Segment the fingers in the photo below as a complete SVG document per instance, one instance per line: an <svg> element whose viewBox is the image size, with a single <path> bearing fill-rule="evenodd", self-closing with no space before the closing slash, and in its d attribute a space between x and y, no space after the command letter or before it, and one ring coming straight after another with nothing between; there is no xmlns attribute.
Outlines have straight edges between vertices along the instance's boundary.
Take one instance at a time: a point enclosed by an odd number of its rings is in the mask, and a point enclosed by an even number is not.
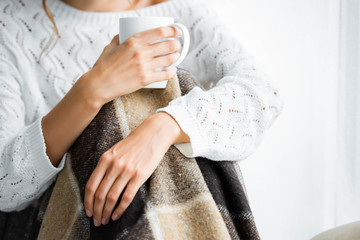
<svg viewBox="0 0 360 240"><path fill-rule="evenodd" d="M181 50L181 43L176 39L172 40L168 40L156 43L153 44L146 47L145 47L144 51L150 51L150 55L156 57L156 56L160 56L169 53L176 52L180 50Z"/></svg>
<svg viewBox="0 0 360 240"><path fill-rule="evenodd" d="M107 159L106 155L102 155L97 166L94 171L91 175L86 185L85 189L85 193L84 206L88 217L91 217L93 214L94 194L95 196L96 191L104 176L107 168L107 164L105 163L110 160L108 159Z"/></svg>
<svg viewBox="0 0 360 240"><path fill-rule="evenodd" d="M113 184L117 177L118 176L114 174L116 173L107 173L103 179L97 190L95 194L94 207L93 219L95 227L96 226L100 226L100 223L105 224L107 224L107 219L102 216L104 204L109 190Z"/></svg>
<svg viewBox="0 0 360 240"><path fill-rule="evenodd" d="M113 52L119 44L119 34L118 34L114 36L111 41L104 49L104 51L108 51L106 50Z"/></svg>
<svg viewBox="0 0 360 240"><path fill-rule="evenodd" d="M176 74L177 69L176 67L172 67L172 68L161 70L163 71L158 71L158 72L154 70L153 74L150 76L155 79L151 82L163 81L164 80L168 80L175 76Z"/></svg>
<svg viewBox="0 0 360 240"><path fill-rule="evenodd" d="M118 44L119 42L119 34L115 35L112 39L111 44Z"/></svg>
<svg viewBox="0 0 360 240"><path fill-rule="evenodd" d="M178 37L177 35L178 31L175 27L163 26L155 28L154 28L143 31L133 35L134 38L139 38L143 39L143 40L146 45L163 38L174 38Z"/></svg>
<svg viewBox="0 0 360 240"><path fill-rule="evenodd" d="M161 68L157 70L156 68L152 67L147 67L149 73L146 75L146 79L143 79L142 82L143 82L142 85L145 86L154 82L157 82L170 79L176 75L177 69L176 67L172 67L168 69L163 69ZM166 66L160 66L163 67L168 67Z"/></svg>
<svg viewBox="0 0 360 240"><path fill-rule="evenodd" d="M140 134L144 131L138 130L132 132L127 138L121 141L102 155L98 164L90 178L86 186L85 193L85 200L84 204L87 211L87 216L94 216L94 225L97 226L108 223L110 217L116 222L130 205L139 189L144 182L156 168L167 149L162 148L158 151L153 151L153 134ZM153 125L142 124L142 128L138 127L137 129L153 129ZM164 71L161 73L171 73L176 74L176 68ZM114 210L118 200L120 200L119 206ZM158 129L152 131L156 133ZM150 160L147 159L150 155Z"/></svg>
<svg viewBox="0 0 360 240"><path fill-rule="evenodd" d="M131 203L135 196L137 192L143 183L138 176L139 175L135 175L135 177L130 180L126 187L125 191L122 196L121 198L121 202L112 215L112 220L114 221L118 220L128 207Z"/></svg>
<svg viewBox="0 0 360 240"><path fill-rule="evenodd" d="M172 53L165 55L153 58L153 60L149 62L149 69L153 70L157 69L156 68L169 66L175 62L180 56L181 55L177 52L173 53Z"/></svg>
<svg viewBox="0 0 360 240"><path fill-rule="evenodd" d="M106 225L110 218L110 216L119 198L130 178L120 175L115 181L113 185L110 189L107 195L106 200L106 201L103 212L103 218L106 219L106 223L102 223Z"/></svg>

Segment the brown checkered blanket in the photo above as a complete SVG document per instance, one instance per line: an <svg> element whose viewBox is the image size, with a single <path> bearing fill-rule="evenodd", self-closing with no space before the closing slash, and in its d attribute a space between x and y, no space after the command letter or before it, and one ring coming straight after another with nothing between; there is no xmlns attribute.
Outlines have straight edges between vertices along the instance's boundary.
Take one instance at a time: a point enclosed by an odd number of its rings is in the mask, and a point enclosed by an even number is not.
<svg viewBox="0 0 360 240"><path fill-rule="evenodd" d="M178 68L177 73L168 83L166 89L141 89L132 93L118 98L104 105L97 115L69 150L64 169L60 172L55 183L50 187L42 197L37 211L28 209L27 216L31 215L34 226L42 226L36 231L28 227L28 231L32 232L32 236L38 235L38 239L161 239L169 240L184 239L259 239L259 237L247 199L238 163L231 161L215 161L201 157L187 158L180 153L176 147L171 146L151 177L142 185L131 204L118 221L111 221L106 225L98 227L93 226L92 218L88 218L85 213L83 203L85 186L101 155L108 149L125 137L139 125L158 108L166 106L171 100L187 93L196 85L196 80L193 75L184 69ZM15 235L5 235L11 233L8 223L3 230L4 236L14 239ZM21 225L15 221L16 217L8 215L6 220Z"/></svg>

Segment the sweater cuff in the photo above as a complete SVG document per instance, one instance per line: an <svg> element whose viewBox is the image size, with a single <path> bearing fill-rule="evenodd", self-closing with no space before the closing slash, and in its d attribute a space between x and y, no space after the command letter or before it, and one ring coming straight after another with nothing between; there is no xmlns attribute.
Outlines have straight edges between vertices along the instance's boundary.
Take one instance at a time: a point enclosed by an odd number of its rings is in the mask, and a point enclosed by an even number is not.
<svg viewBox="0 0 360 240"><path fill-rule="evenodd" d="M46 152L46 147L44 138L42 130L41 122L42 118L38 118L37 120L30 125L25 129L25 144L29 154L29 158L33 163L36 167L39 178L47 180L51 179L58 173L63 169L65 161L67 154L67 152L64 154L60 162L57 167L53 166Z"/></svg>
<svg viewBox="0 0 360 240"><path fill-rule="evenodd" d="M205 155L209 151L206 145L206 141L203 140L201 132L196 120L192 118L192 117L183 105L179 98L178 98L176 103L170 102L168 106L161 108L157 109L154 113L161 112L165 112L171 115L177 122L181 128L183 132L187 134L190 139L190 143L185 143L173 144L182 154L188 158L192 158Z"/></svg>

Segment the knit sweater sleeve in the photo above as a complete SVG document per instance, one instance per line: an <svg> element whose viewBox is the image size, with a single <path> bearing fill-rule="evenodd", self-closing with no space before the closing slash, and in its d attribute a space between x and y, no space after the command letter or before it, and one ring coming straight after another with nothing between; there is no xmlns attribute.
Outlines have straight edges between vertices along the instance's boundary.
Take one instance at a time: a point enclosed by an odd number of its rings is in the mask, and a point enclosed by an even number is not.
<svg viewBox="0 0 360 240"><path fill-rule="evenodd" d="M21 64L27 64L14 40L7 31L1 31L0 34L0 211L8 212L13 211L19 211L30 205L35 199L39 198L55 179L56 174L63 168L66 155L66 153L57 167L54 167L46 153L46 148L41 126L41 116L30 124L26 124L25 106L22 95L24 75L20 73Z"/></svg>
<svg viewBox="0 0 360 240"><path fill-rule="evenodd" d="M186 95L174 99L165 107L157 109L156 112L164 111L173 116L181 128L190 137L190 143L182 143L173 145L188 158L201 156L213 160L222 160L239 161L244 159L254 152L262 140L265 130L269 128L282 110L283 103L277 91L267 79L265 74L258 67L252 57L235 37L231 33L231 29L222 23L214 8L205 2L199 0L201 6L191 7L184 9L186 17L182 20L189 28L191 40L191 46L190 51L185 59L179 66L188 70L197 78L201 87L195 87Z"/></svg>

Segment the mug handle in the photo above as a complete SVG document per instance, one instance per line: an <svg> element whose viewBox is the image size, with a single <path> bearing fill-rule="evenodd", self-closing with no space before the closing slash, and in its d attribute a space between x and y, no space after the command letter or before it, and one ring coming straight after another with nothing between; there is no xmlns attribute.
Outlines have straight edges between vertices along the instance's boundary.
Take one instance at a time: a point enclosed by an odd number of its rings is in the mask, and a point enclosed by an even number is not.
<svg viewBox="0 0 360 240"><path fill-rule="evenodd" d="M181 63L184 59L188 52L190 43L190 37L188 29L182 24L178 23L174 23L167 26L173 26L178 27L181 31L182 32L183 44L180 56L175 62L168 66L163 68L165 70L175 67Z"/></svg>

